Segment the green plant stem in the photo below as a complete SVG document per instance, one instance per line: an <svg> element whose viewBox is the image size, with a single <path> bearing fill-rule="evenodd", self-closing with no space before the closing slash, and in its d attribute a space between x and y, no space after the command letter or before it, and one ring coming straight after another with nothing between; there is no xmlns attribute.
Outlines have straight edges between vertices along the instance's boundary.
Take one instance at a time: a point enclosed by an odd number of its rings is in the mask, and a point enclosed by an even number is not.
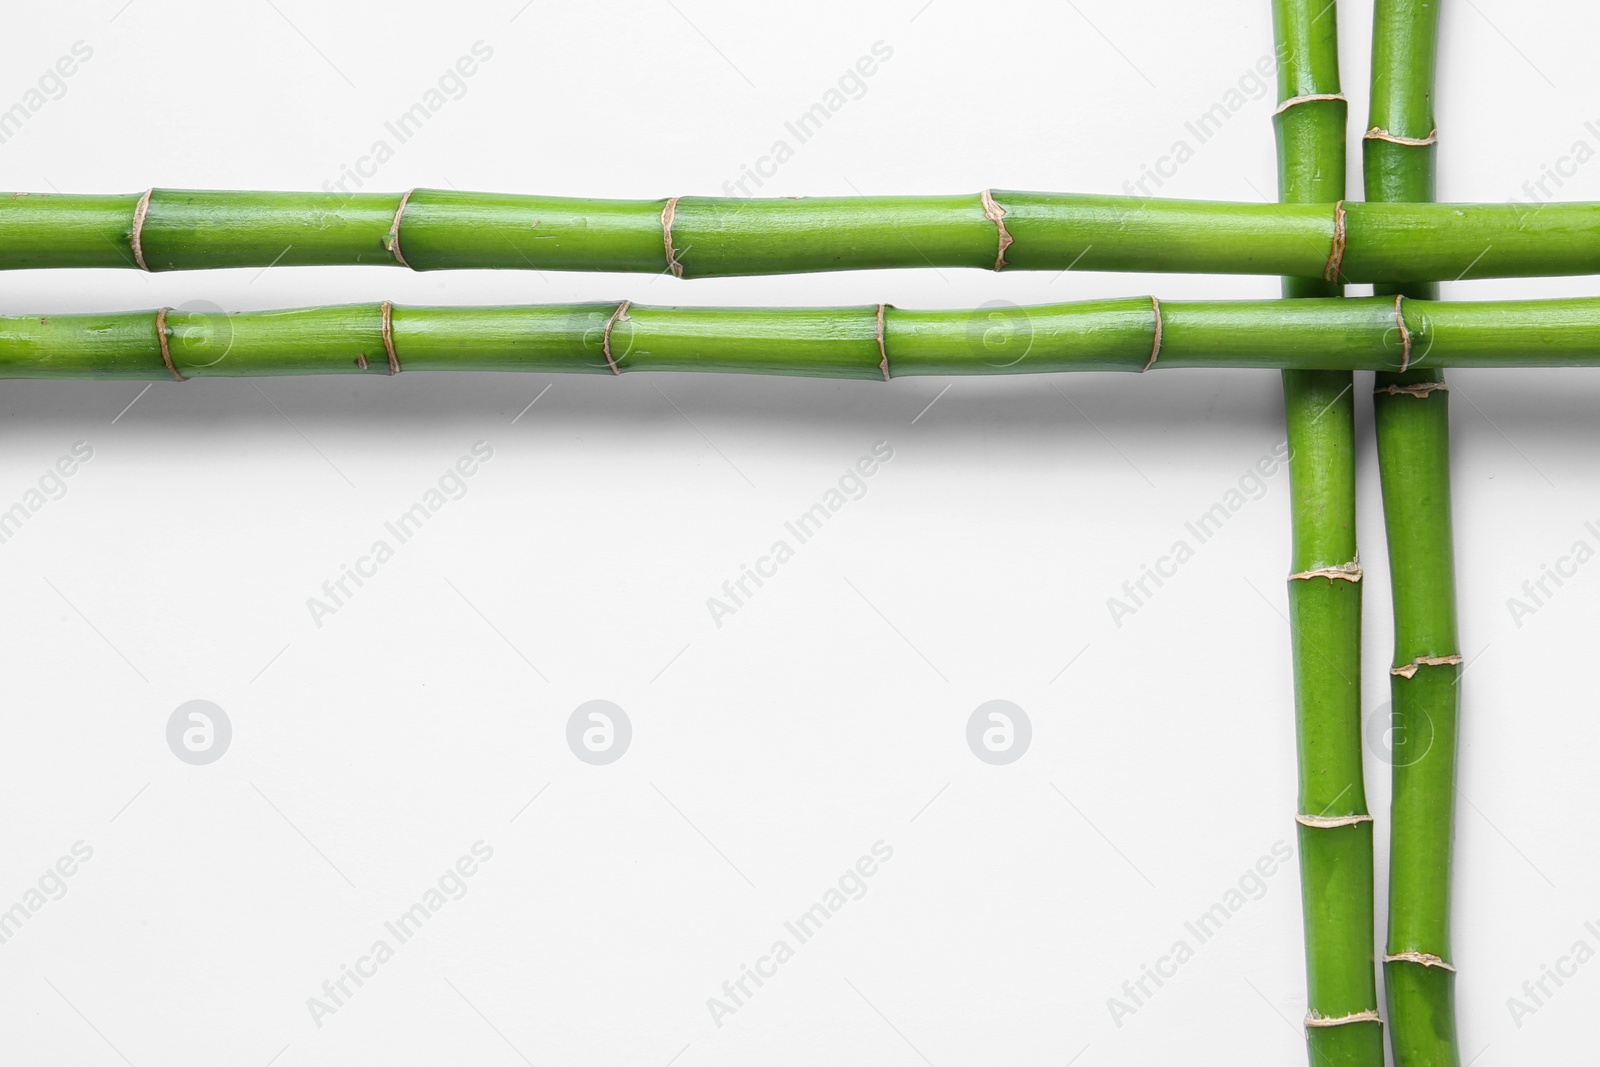
<svg viewBox="0 0 1600 1067"><path fill-rule="evenodd" d="M1367 811L1362 766L1360 681L1361 585L1356 533L1353 375L1347 370L1285 370L1283 380L1290 461L1293 548L1288 592L1294 669L1299 788L1297 817L1307 980L1306 1041L1312 1067L1383 1067L1383 1033L1378 1014L1374 944L1373 824ZM1340 95L1336 10L1332 0L1273 0L1281 104L1276 116L1281 201L1302 203L1336 201L1344 198L1346 103ZM1285 277L1284 296L1294 298L1337 297L1342 292L1334 280Z"/></svg>
<svg viewBox="0 0 1600 1067"><path fill-rule="evenodd" d="M185 378L389 372L384 320L400 369L605 373L635 371L711 371L880 380L889 376L964 375L1192 368L1240 368L1350 371L1396 369L1406 358L1408 336L1411 367L1600 367L1600 298L1465 304L1401 300L1386 298L1160 303L1157 347L1155 301L1146 297L994 310L909 310L890 307L878 307L787 309L739 308L663 308L608 304L473 308L361 305L240 313L146 311L0 318L0 378L168 378L162 342L175 370ZM1336 544L1296 558L1301 563L1348 562ZM1327 503L1309 497L1307 509Z"/></svg>
<svg viewBox="0 0 1600 1067"><path fill-rule="evenodd" d="M1374 408L1390 562L1395 625L1395 667L1406 673L1391 675L1393 783L1388 944L1385 971L1393 1057L1397 1067L1458 1067L1450 925L1450 882L1461 670L1456 627L1455 583L1450 504L1448 391L1436 366L1395 374L1379 373ZM1365 194L1372 201L1428 201L1435 194L1435 129L1433 106L1439 12L1437 0L1377 0L1374 22L1371 117L1364 145ZM1436 300L1438 285L1415 279L1376 291Z"/></svg>
<svg viewBox="0 0 1600 1067"><path fill-rule="evenodd" d="M401 195L153 190L141 215L141 195L0 194L0 269L63 267L137 267L140 256L150 271L280 265L405 264L417 270L488 268L662 273L679 266L683 276L700 277L880 268L964 267L994 269L1000 254L1001 230L980 195L777 199L683 198L673 201L617 201L423 190ZM1011 242L1003 252L1006 269L1222 273L1323 277L1333 258L1343 281L1364 282L1600 273L1600 204L1515 205L1345 204L1343 254L1332 256L1338 222L1334 203L1255 204L996 191L992 199Z"/></svg>

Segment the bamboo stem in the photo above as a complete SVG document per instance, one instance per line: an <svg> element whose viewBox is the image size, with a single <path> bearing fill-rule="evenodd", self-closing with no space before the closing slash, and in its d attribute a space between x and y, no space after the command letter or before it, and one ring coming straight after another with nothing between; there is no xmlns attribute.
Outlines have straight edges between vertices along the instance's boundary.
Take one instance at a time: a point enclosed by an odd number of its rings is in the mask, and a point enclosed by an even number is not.
<svg viewBox="0 0 1600 1067"><path fill-rule="evenodd" d="M387 264L421 270L483 268L672 273L683 278L901 267L1259 274L1371 282L1600 273L1600 203L1544 204L1533 210L1517 204L1309 203L1278 205L999 191L954 196L761 199L682 197L664 201L615 201L417 189L403 195L156 190L128 195L0 194L0 269L67 267L141 267L152 271L281 265ZM1284 112L1331 115L1335 108L1314 102Z"/></svg>
<svg viewBox="0 0 1600 1067"><path fill-rule="evenodd" d="M1462 304L1385 298L1162 303L1142 297L996 310L907 310L884 305L848 308L660 308L621 303L507 307L398 307L387 303L227 314L165 310L0 318L0 378L74 378L149 379L470 370L618 374L631 371L702 371L883 380L891 377L1196 368L1241 368L1340 371L1446 367L1600 367L1600 298ZM1353 557L1339 541L1298 545L1297 570L1344 564ZM1341 415L1312 421L1305 446L1323 449ZM1320 490L1304 507L1327 507ZM1339 581L1327 588L1336 597L1348 583Z"/></svg>
<svg viewBox="0 0 1600 1067"><path fill-rule="evenodd" d="M1356 531L1353 375L1349 370L1285 370L1283 380L1290 459L1293 548L1288 593L1294 666L1299 780L1298 832L1307 979L1306 1039L1312 1067L1383 1067L1383 1030L1379 1016L1374 953L1373 823L1366 806L1361 747L1360 654L1362 587ZM1338 201L1344 197L1346 103L1340 94L1336 9L1332 0L1273 0L1281 104L1276 116L1281 201L1292 202ZM1300 298L1338 297L1342 289L1333 279L1285 277L1284 296Z"/></svg>
<svg viewBox="0 0 1600 1067"><path fill-rule="evenodd" d="M1450 881L1461 665L1457 637L1450 499L1448 393L1442 373L1432 367L1378 375L1374 409L1391 570L1395 623L1395 671L1391 674L1393 779L1389 922L1385 973L1395 1067L1455 1067L1459 1065L1449 931ZM1433 108L1439 12L1437 0L1376 0L1374 24L1371 116L1363 147L1366 194L1371 201L1426 201L1434 198L1436 138ZM1438 285L1415 280L1377 290L1410 298L1437 299Z"/></svg>

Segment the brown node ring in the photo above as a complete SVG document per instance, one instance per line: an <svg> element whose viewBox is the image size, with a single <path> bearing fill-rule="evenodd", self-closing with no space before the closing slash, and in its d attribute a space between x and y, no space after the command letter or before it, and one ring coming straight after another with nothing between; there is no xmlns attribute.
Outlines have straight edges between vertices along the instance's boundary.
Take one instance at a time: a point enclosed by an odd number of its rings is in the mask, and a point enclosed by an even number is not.
<svg viewBox="0 0 1600 1067"><path fill-rule="evenodd" d="M1418 964L1424 967L1436 967L1446 971L1455 972L1456 968L1451 964L1434 954L1414 950L1383 956L1383 963L1396 962L1408 962Z"/></svg>
<svg viewBox="0 0 1600 1067"><path fill-rule="evenodd" d="M880 303L877 308L876 315L876 339L880 355L879 369L885 382L890 381L891 375L885 340L885 315L887 304Z"/></svg>
<svg viewBox="0 0 1600 1067"><path fill-rule="evenodd" d="M1465 662L1461 655L1448 655L1446 656L1428 656L1416 657L1411 663L1389 670L1392 676L1401 677L1409 680L1415 676L1422 667L1443 666L1460 666Z"/></svg>
<svg viewBox="0 0 1600 1067"><path fill-rule="evenodd" d="M1412 348L1412 338L1403 316L1403 295L1396 294L1394 313L1397 327L1402 341L1402 360L1399 372L1405 372L1410 364Z"/></svg>
<svg viewBox="0 0 1600 1067"><path fill-rule="evenodd" d="M1378 140L1404 146L1418 147L1435 145L1438 141L1437 129L1431 130L1425 138L1415 138L1396 135L1381 127L1374 126L1365 132L1364 139L1369 140Z"/></svg>
<svg viewBox="0 0 1600 1067"><path fill-rule="evenodd" d="M148 212L152 195L154 190L151 188L146 190L137 203L133 218L130 239L132 254L138 268L146 272L151 271L143 254L142 241L142 232Z"/></svg>
<svg viewBox="0 0 1600 1067"><path fill-rule="evenodd" d="M1000 272L1008 265L1005 256L1008 249L1015 241L1009 233L1004 220L1008 210L994 200L991 190L986 189L980 195L986 217L995 224L998 232L998 243L994 271Z"/></svg>
<svg viewBox="0 0 1600 1067"><path fill-rule="evenodd" d="M625 318L631 302L624 299L613 312L605 325L602 336L602 351L613 376L620 376L621 372L617 362L613 356L611 349L611 333L616 322Z"/></svg>
<svg viewBox="0 0 1600 1067"><path fill-rule="evenodd" d="M171 353L167 330L167 315L173 308L163 307L156 312L156 327L160 352L165 367L174 380L181 382L189 380L176 369Z"/></svg>
<svg viewBox="0 0 1600 1067"><path fill-rule="evenodd" d="M1150 369L1156 364L1161 350L1163 326L1160 304L1157 297L1151 296L1152 307L1154 318L1154 328L1152 348L1146 364L1141 369L1141 373Z"/></svg>
<svg viewBox="0 0 1600 1067"><path fill-rule="evenodd" d="M1334 229L1329 257L1323 273L1324 280L1334 282L1339 280L1343 256L1345 252L1347 219L1345 207L1345 201L1341 199L1335 205Z"/></svg>
<svg viewBox="0 0 1600 1067"><path fill-rule="evenodd" d="M673 241L672 228L678 203L680 198L675 196L667 200L661 215L664 250L668 268L673 277L681 279L684 275L684 268L677 256Z"/></svg>
<svg viewBox="0 0 1600 1067"><path fill-rule="evenodd" d="M392 255L397 264L410 268L409 264L402 253L400 234L402 220L410 199L415 189L403 194L392 221L391 226L384 239L384 246Z"/></svg>
<svg viewBox="0 0 1600 1067"><path fill-rule="evenodd" d="M1327 1017L1309 1013L1303 1021L1306 1028L1326 1028L1357 1023L1376 1022L1381 1023L1381 1017L1377 1011L1371 1009L1337 1017Z"/></svg>
<svg viewBox="0 0 1600 1067"><path fill-rule="evenodd" d="M392 314L393 306L391 302L385 300L380 306L380 323L382 340L387 357L391 376L397 375L401 370L394 343L393 336Z"/></svg>
<svg viewBox="0 0 1600 1067"><path fill-rule="evenodd" d="M1281 114L1293 107L1307 103L1329 101L1345 102L1346 98L1341 92L1332 94L1309 94L1290 98L1281 102L1272 114L1276 115Z"/></svg>

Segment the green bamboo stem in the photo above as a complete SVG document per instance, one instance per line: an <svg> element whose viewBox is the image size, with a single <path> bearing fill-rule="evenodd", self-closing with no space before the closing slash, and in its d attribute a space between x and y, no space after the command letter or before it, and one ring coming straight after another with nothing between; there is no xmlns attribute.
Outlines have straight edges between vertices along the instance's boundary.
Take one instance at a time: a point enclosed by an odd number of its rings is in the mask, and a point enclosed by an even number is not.
<svg viewBox="0 0 1600 1067"><path fill-rule="evenodd" d="M521 307L397 307L387 303L227 314L165 310L0 318L0 378L164 379L412 371L511 371L608 374L635 371L703 371L882 380L888 377L1196 368L1241 368L1345 371L1430 367L1600 367L1600 298L1455 304L1384 298L1161 303L1141 297L1010 309L997 324L992 310L906 310L882 305L847 308L662 308L610 303ZM1296 557L1297 564L1347 563L1340 544ZM1301 502L1309 509L1327 503L1312 497ZM1349 583L1327 586L1336 597Z"/></svg>
<svg viewBox="0 0 1600 1067"><path fill-rule="evenodd" d="M1285 370L1283 380L1290 461L1293 550L1288 588L1294 668L1299 787L1297 816L1307 977L1306 1041L1312 1067L1384 1067L1383 1032L1379 1016L1374 953L1373 824L1366 805L1362 763L1360 682L1361 574L1356 539L1353 375L1349 370ZM1281 104L1276 115L1281 201L1302 203L1336 201L1344 198L1346 102L1340 94L1336 10L1332 0L1273 0ZM1284 278L1286 298L1338 297L1342 289L1333 279Z"/></svg>
<svg viewBox="0 0 1600 1067"><path fill-rule="evenodd" d="M142 195L0 194L0 269L63 267L140 267L153 271L281 265L392 264L422 270L485 268L670 273L699 277L881 268L950 267L1281 275L1366 282L1600 273L1600 204L1480 205L1313 203L1278 205L998 191L983 195L778 199L678 198L668 201L616 201L420 190L404 195L154 190Z"/></svg>
<svg viewBox="0 0 1600 1067"><path fill-rule="evenodd" d="M1389 924L1385 969L1393 1058L1397 1067L1458 1067L1450 925L1450 882L1459 704L1460 651L1457 638L1450 494L1448 391L1438 367L1419 367L1400 374L1379 373L1374 405L1395 617L1395 671L1391 675L1393 742ZM1366 196L1373 201L1424 201L1433 199L1435 186L1435 129L1433 106L1439 12L1437 0L1376 0L1374 25L1371 117L1364 144ZM1438 285L1415 280L1377 290L1410 298L1437 299Z"/></svg>

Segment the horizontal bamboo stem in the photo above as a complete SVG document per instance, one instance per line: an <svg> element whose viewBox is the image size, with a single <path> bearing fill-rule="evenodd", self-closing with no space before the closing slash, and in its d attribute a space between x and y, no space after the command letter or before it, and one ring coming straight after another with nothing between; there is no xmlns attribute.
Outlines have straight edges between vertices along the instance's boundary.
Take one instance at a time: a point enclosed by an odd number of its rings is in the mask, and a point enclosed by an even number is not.
<svg viewBox="0 0 1600 1067"><path fill-rule="evenodd" d="M624 303L509 307L396 307L386 303L230 314L170 310L0 318L0 378L102 378L145 379L455 370L608 373L631 371L710 371L885 380L890 377L1212 367L1390 371L1405 367L1600 367L1600 299L1459 303L1382 298L1160 303L1144 298L973 310L907 310L881 305L851 308L655 308Z"/></svg>
<svg viewBox="0 0 1600 1067"><path fill-rule="evenodd" d="M683 197L665 201L598 200L419 189L403 195L153 190L142 195L0 194L0 269L63 267L142 267L150 271L280 265L391 264L426 270L469 268L649 272L704 277L883 268L962 267L993 269L1222 273L1319 277L1355 283L1600 273L1600 204L1256 204L1000 191L954 196L761 199Z"/></svg>

